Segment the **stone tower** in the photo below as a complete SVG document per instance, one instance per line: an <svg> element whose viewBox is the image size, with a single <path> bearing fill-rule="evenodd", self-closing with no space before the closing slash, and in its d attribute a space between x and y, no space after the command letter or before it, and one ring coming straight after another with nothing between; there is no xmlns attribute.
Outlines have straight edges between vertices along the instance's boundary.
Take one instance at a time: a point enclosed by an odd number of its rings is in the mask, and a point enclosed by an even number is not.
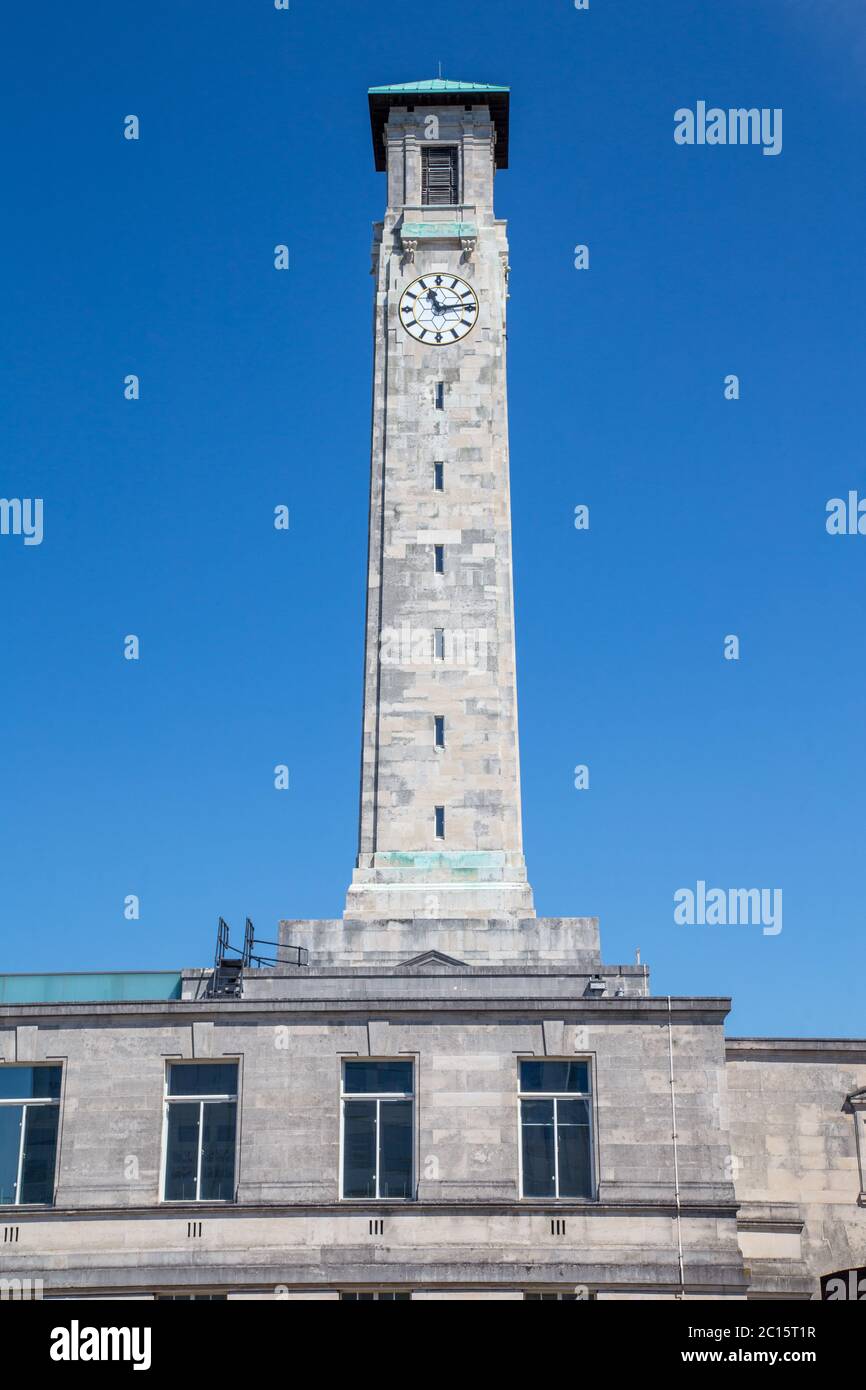
<svg viewBox="0 0 866 1390"><path fill-rule="evenodd" d="M387 174L387 213L374 230L374 375L363 735L358 859L346 905L346 919L533 918L534 910L522 849L512 576L506 369L507 242L505 224L493 214L493 177L508 161L509 89L439 79L369 90L375 166Z"/></svg>

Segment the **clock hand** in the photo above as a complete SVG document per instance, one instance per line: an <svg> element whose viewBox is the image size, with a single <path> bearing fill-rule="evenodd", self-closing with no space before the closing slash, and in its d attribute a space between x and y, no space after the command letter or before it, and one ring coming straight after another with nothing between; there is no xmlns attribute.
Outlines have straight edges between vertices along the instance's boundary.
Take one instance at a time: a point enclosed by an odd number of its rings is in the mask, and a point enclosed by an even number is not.
<svg viewBox="0 0 866 1390"><path fill-rule="evenodd" d="M457 315L466 311L474 312L476 308L475 302L469 303L457 300L447 304L438 298L435 291L428 290L424 298L432 312L453 315Z"/></svg>

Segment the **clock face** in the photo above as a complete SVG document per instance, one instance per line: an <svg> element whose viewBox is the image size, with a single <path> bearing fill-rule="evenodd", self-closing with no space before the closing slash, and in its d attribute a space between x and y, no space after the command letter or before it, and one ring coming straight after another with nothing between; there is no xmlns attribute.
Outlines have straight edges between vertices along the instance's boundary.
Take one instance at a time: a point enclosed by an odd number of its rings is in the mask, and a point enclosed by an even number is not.
<svg viewBox="0 0 866 1390"><path fill-rule="evenodd" d="M442 346L459 341L473 329L478 317L478 298L473 288L463 280L448 273L438 273L420 277L407 286L400 299L399 316L404 328L415 340L434 346Z"/></svg>

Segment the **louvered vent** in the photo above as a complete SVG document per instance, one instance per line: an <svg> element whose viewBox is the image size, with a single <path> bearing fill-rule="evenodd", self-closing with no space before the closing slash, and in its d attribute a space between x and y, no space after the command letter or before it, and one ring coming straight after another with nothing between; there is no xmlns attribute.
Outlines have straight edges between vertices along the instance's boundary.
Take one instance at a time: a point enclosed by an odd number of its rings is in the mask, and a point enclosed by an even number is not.
<svg viewBox="0 0 866 1390"><path fill-rule="evenodd" d="M422 150L422 201L424 205L447 205L459 203L458 176L458 146L438 146Z"/></svg>

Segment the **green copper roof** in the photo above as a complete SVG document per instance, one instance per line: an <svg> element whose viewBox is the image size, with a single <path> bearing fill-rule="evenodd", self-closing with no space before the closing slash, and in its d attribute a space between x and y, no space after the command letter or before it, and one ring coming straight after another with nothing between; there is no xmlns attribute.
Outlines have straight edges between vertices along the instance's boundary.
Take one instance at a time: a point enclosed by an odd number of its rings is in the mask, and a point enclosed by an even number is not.
<svg viewBox="0 0 866 1390"><path fill-rule="evenodd" d="M457 81L447 79L437 78L408 83L373 87L368 88L370 94L430 93L449 92L509 92L509 87Z"/></svg>
<svg viewBox="0 0 866 1390"><path fill-rule="evenodd" d="M488 107L496 132L495 161L497 168L508 168L508 152L510 89L506 86L466 82L441 78L433 78L408 83L369 87L368 94L375 164L376 170L385 171L386 161L383 134L392 107L399 106L413 108L421 106L464 106L483 105Z"/></svg>

